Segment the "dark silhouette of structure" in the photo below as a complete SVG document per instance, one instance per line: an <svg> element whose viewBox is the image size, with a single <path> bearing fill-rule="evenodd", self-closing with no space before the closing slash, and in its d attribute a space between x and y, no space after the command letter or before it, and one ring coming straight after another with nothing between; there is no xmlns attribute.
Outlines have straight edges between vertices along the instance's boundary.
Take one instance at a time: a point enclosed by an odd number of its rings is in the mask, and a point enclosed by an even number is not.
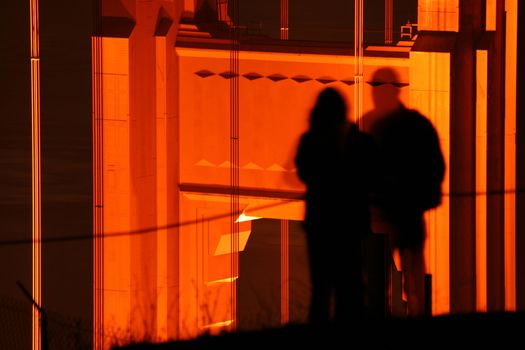
<svg viewBox="0 0 525 350"><path fill-rule="evenodd" d="M321 323L330 320L330 304L333 293L335 304L335 321L343 322L351 318L364 316L362 242L364 236L371 232L368 199L369 180L371 179L370 164L373 143L370 137L360 132L355 124L348 122L346 118L347 109L343 98L335 89L327 88L319 96L310 118L310 129L302 136L295 160L300 178L307 185L305 227L306 231L310 264L312 288L312 298L309 317L312 323Z"/></svg>
<svg viewBox="0 0 525 350"><path fill-rule="evenodd" d="M425 310L425 264L423 254L423 247L426 236L423 214L426 210L437 207L441 201L441 185L445 172L445 165L437 133L431 122L417 111L408 109L398 100L398 89L393 86L397 79L393 70L382 68L375 73L373 80L388 85L381 89L375 90L373 97L376 109L363 118L363 125L374 136L378 149L377 169L380 175L377 190L378 205L381 213L381 220L386 221L393 247L400 251L402 268L404 275L404 288L408 301L408 315L413 316L422 316Z"/></svg>

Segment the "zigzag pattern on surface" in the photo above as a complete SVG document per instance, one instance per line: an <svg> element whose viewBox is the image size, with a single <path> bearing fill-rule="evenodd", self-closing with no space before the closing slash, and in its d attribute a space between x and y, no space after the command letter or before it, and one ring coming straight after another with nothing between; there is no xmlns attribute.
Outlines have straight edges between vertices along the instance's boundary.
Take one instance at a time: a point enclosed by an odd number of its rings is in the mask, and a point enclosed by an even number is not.
<svg viewBox="0 0 525 350"><path fill-rule="evenodd" d="M283 172L296 172L296 168L291 169L287 169L280 165L275 163L267 167L264 167L252 162L249 162L239 167L240 169L249 170L268 171ZM193 165L202 167L223 168L230 168L232 165L230 161L225 161L219 164L215 164L205 159L201 159Z"/></svg>
<svg viewBox="0 0 525 350"><path fill-rule="evenodd" d="M352 78L338 79L328 76L323 76L314 78L304 75L297 75L292 77L288 77L278 73L265 76L256 72L251 72L242 74L238 74L230 71L225 71L218 74L206 69L205 69L194 72L194 74L201 78L207 78L213 76L217 76L226 79L230 79L239 76L241 76L250 81L254 81L263 78L265 78L274 82L279 82L285 80L292 80L298 83L302 83L312 81L314 81L324 85L336 82L340 82L350 86L355 84L354 79ZM409 86L409 84L404 82L395 82L373 81L367 81L366 83L373 87L377 87L382 85L389 84L399 88L403 88Z"/></svg>

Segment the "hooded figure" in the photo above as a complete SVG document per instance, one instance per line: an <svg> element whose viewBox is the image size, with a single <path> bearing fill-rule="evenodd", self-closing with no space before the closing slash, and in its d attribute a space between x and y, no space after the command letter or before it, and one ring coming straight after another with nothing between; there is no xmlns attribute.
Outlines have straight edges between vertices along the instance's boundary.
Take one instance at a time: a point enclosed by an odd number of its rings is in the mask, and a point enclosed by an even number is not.
<svg viewBox="0 0 525 350"><path fill-rule="evenodd" d="M330 321L330 304L333 297L335 301L335 320L341 322L364 316L362 240L370 231L370 214L368 200L369 191L373 173L371 169L373 144L372 139L358 130L357 126L346 119L347 110L344 98L334 89L328 88L321 92L311 113L309 130L302 135L295 161L299 177L306 185L306 215L304 223L307 236L312 287L312 298L309 315L310 322L317 323Z"/></svg>

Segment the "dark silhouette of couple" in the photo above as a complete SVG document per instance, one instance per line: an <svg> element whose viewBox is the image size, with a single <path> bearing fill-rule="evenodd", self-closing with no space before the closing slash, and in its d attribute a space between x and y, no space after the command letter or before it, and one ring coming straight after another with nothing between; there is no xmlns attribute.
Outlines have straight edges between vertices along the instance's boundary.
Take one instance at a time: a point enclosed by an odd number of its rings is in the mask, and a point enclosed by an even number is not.
<svg viewBox="0 0 525 350"><path fill-rule="evenodd" d="M425 271L423 253L425 234L423 214L426 210L438 206L441 200L441 185L444 175L445 167L437 133L429 120L418 112L407 108L398 100L398 89L391 84L397 81L395 74L391 69L383 68L374 73L374 79L384 83L385 87L374 91L375 110L363 117L364 130L360 130L356 124L348 121L345 100L337 90L329 87L321 92L311 113L309 129L302 135L295 159L299 178L306 184L306 214L304 222L307 238L312 287L312 297L309 316L310 323L324 323L331 320L331 301L334 300L334 321L347 322L365 317L365 304L363 274L363 240L371 231L371 206L377 207L381 211L390 235L393 247L400 252L404 277L404 287L408 300L408 315L419 316L424 313L424 277Z"/></svg>

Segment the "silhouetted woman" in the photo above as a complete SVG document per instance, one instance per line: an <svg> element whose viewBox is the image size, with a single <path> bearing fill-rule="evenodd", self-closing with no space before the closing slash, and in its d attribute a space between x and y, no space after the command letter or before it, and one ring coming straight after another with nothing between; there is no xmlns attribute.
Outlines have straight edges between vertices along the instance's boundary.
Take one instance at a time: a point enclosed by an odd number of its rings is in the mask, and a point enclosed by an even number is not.
<svg viewBox="0 0 525 350"><path fill-rule="evenodd" d="M335 320L341 322L358 317L362 317L364 313L362 269L362 238L370 232L370 216L368 204L368 193L371 163L369 154L373 144L370 138L358 130L357 126L346 119L347 110L343 98L335 89L327 88L320 94L310 117L310 129L302 135L295 161L299 177L307 185L305 226L307 237L312 287L312 296L309 317L311 323L322 323L330 320L330 308L331 298L335 299Z"/></svg>

